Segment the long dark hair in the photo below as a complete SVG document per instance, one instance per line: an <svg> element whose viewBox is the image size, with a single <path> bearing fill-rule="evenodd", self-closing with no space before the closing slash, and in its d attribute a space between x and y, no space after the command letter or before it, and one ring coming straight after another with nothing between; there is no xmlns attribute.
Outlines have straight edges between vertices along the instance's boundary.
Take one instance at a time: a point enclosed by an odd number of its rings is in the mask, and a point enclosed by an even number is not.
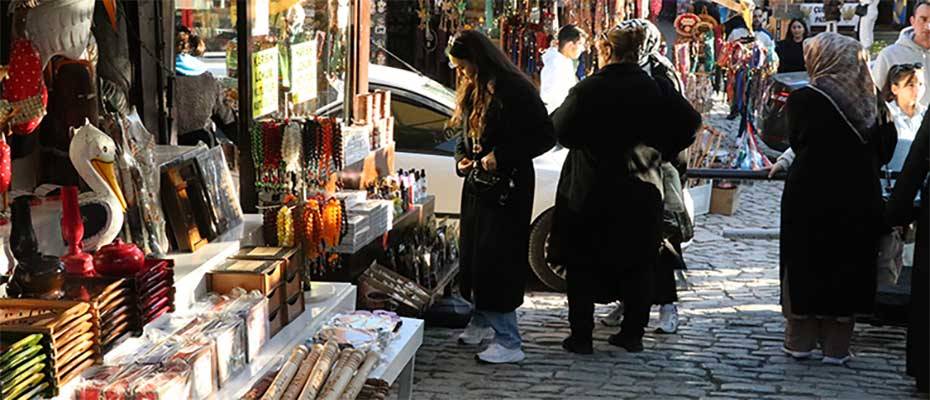
<svg viewBox="0 0 930 400"><path fill-rule="evenodd" d="M795 22L800 23L804 30L804 34L802 40L810 36L810 29L804 20L799 18L792 18L789 23L785 39L792 41L794 40L793 34L791 32L791 27Z"/></svg>
<svg viewBox="0 0 930 400"><path fill-rule="evenodd" d="M469 129L468 135L479 137L483 134L488 107L493 97L496 83L500 80L516 80L521 81L530 87L534 87L530 81L490 39L481 32L473 30L464 30L453 37L447 49L447 54L452 57L473 63L477 70L477 77L474 81L460 74L457 78L456 93L457 100L456 109L450 122L450 126L459 126L467 117Z"/></svg>
<svg viewBox="0 0 930 400"><path fill-rule="evenodd" d="M880 93L881 98L886 102L891 102L896 101L897 97L892 90L892 85L905 85L913 79L918 79L917 74L923 67L921 64L897 64L890 68L885 84Z"/></svg>

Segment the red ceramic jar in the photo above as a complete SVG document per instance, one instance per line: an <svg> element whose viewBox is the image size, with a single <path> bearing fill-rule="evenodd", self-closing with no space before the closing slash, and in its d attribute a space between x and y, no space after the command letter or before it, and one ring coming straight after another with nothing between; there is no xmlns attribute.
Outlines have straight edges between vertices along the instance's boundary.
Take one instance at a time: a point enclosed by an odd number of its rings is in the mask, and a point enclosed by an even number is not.
<svg viewBox="0 0 930 400"><path fill-rule="evenodd" d="M134 244L130 243L125 243L118 237L114 242L99 249L94 256L94 267L99 275L112 276L129 276L134 275L143 270L145 264L143 252Z"/></svg>

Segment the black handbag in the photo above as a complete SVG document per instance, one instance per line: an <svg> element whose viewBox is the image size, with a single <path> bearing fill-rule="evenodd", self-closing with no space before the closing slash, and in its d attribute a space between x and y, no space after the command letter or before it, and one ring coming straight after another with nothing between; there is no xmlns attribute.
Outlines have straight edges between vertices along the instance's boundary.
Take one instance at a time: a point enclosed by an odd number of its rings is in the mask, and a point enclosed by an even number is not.
<svg viewBox="0 0 930 400"><path fill-rule="evenodd" d="M515 186L512 176L512 174L504 174L485 170L479 165L468 172L465 180L466 186L470 192L476 195L482 200L493 204L506 205L511 192Z"/></svg>
<svg viewBox="0 0 930 400"><path fill-rule="evenodd" d="M855 11L855 15L862 17L866 16L868 12L868 5L866 5L860 4L856 6Z"/></svg>

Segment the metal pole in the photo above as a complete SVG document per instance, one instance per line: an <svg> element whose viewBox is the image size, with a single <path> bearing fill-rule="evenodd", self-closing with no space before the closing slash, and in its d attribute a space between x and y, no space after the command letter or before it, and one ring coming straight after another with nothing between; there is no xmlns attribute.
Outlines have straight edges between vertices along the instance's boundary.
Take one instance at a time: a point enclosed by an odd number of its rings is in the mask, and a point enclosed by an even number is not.
<svg viewBox="0 0 930 400"><path fill-rule="evenodd" d="M252 109L252 67L251 56L252 52L251 39L251 13L249 0L236 0L237 10L237 61L239 112L239 122L238 143L239 153L240 201L243 211L247 213L255 213L258 200L255 188L255 168L251 155L251 140L250 128L253 120Z"/></svg>
<svg viewBox="0 0 930 400"><path fill-rule="evenodd" d="M351 124L354 112L354 100L357 84L357 76L358 70L357 61L357 31L358 27L357 18L357 0L349 0L349 19L345 34L345 39L347 42L346 67L344 85L343 115L345 123Z"/></svg>

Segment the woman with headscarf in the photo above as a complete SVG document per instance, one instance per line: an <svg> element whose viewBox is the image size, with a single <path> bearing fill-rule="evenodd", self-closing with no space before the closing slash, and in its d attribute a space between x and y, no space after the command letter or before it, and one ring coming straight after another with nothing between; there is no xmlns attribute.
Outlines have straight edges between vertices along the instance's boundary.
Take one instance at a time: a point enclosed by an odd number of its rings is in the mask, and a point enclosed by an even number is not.
<svg viewBox="0 0 930 400"><path fill-rule="evenodd" d="M866 61L868 56L856 40L834 33L823 33L804 42L804 54L810 79L809 86L792 92L786 104L790 141L796 156L788 171L782 200L780 254L781 303L786 322L784 352L797 359L810 358L817 344L821 344L824 364L844 365L851 357L849 347L854 325L853 314L871 312L876 288L876 260L880 235L884 232L879 166L889 161L893 153L896 136L892 125L878 119L876 91Z"/></svg>
<svg viewBox="0 0 930 400"><path fill-rule="evenodd" d="M674 270L686 268L682 255L681 242L689 240L692 232L692 223L684 204L682 185L683 181L682 176L687 167L687 150L661 164L661 171L664 193L662 235L662 240L654 276L653 304L659 306L659 323L655 331L659 333L676 333L678 325L678 310L675 304L678 300ZM620 27L641 27L645 33L644 41L638 53L638 63L643 70L666 86L674 88L676 92L681 93L682 83L670 60L661 54L662 36L658 28L650 20L640 19L633 19L621 22ZM621 304L600 321L606 326L619 326L624 311Z"/></svg>
<svg viewBox="0 0 930 400"><path fill-rule="evenodd" d="M455 153L456 172L465 179L462 191L460 237L462 279L460 287L463 295L472 300L475 308L469 325L459 337L461 344L476 345L493 336L494 342L476 356L480 361L490 363L512 363L521 361L525 358L515 310L523 303L528 264L529 232L535 185L533 159L549 150L555 143L552 123L536 88L484 34L473 30L465 30L455 35L448 48L449 61L457 73L457 106L449 125L462 128L462 136Z"/></svg>
<svg viewBox="0 0 930 400"><path fill-rule="evenodd" d="M670 159L691 144L701 123L701 115L665 80L651 78L638 63L646 37L645 27L637 25L623 25L601 35L596 44L601 70L575 86L552 118L560 144L569 149L559 180L549 251L550 261L566 266L571 335L562 342L568 352L587 354L593 353L592 339L594 302L605 302L623 298L625 310L620 332L609 337L608 342L632 352L643 351L642 339L652 301L652 277L661 241L663 184L659 170L663 159Z"/></svg>

